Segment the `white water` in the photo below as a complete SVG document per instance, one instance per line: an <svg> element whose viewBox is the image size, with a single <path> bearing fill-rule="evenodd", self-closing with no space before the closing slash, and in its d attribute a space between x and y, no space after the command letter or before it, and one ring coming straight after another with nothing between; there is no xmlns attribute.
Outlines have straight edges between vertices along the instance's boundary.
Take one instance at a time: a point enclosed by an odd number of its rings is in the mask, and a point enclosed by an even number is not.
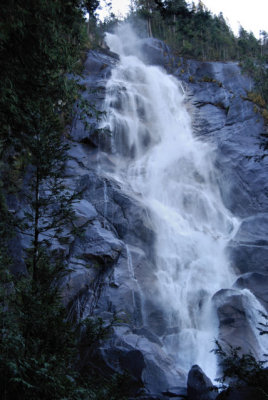
<svg viewBox="0 0 268 400"><path fill-rule="evenodd" d="M150 211L153 228L156 234L155 252L156 256L156 306L163 308L170 328L174 333L162 338L166 352L172 356L178 366L186 371L194 364L198 363L211 378L216 376L216 360L210 351L214 346L214 340L217 335L216 327L218 323L211 307L211 298L219 289L231 287L235 277L229 266L225 253L226 244L235 234L240 224L223 205L218 187L213 162L213 149L210 144L193 137L190 117L185 105L185 95L179 82L159 68L145 65L142 60L133 55L137 40L127 28L122 28L119 35L107 34L106 41L111 50L120 55L120 62L113 72L107 86L106 106L109 111L104 124L114 135L113 149L117 154L117 178L141 198Z"/></svg>

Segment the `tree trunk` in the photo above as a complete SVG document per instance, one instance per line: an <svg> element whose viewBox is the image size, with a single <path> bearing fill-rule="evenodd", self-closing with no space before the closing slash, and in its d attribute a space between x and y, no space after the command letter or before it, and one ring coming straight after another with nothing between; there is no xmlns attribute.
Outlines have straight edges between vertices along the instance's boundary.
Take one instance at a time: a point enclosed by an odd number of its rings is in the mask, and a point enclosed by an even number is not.
<svg viewBox="0 0 268 400"><path fill-rule="evenodd" d="M147 27L148 35L149 37L153 37L152 32L151 19L150 15L147 19Z"/></svg>

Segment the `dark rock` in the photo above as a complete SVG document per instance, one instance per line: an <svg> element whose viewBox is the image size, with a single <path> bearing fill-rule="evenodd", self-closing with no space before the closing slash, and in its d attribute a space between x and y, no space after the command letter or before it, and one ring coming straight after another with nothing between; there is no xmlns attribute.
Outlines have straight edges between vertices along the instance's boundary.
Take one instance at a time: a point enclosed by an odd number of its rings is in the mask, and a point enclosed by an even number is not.
<svg viewBox="0 0 268 400"><path fill-rule="evenodd" d="M104 341L98 351L98 363L106 365L112 370L119 372L123 372L123 370L127 370L133 378L135 377L136 381L144 384L149 395L160 393L162 388L173 387L176 383L181 381L182 378L177 371L172 371L171 366L171 362L159 346L151 342L147 339L141 336L135 335L125 326L113 326L114 334L110 339Z"/></svg>
<svg viewBox="0 0 268 400"><path fill-rule="evenodd" d="M114 236L112 232L105 229L101 227L99 221L95 221L92 225L87 226L84 231L82 236L76 238L74 246L72 250L72 256L77 257L89 262L96 263L102 265L108 265L116 261L118 258L122 249L123 244L119 239Z"/></svg>
<svg viewBox="0 0 268 400"><path fill-rule="evenodd" d="M168 389L167 391L163 392L163 395L170 398L184 399L188 398L188 394L187 389L186 387L180 387L176 386L178 387L173 387Z"/></svg>
<svg viewBox="0 0 268 400"><path fill-rule="evenodd" d="M115 66L119 59L118 55L108 50L101 50L103 51L94 50L89 51L87 58L85 63L84 72L87 76L96 75L100 78L107 79L110 75L112 66Z"/></svg>
<svg viewBox="0 0 268 400"><path fill-rule="evenodd" d="M119 360L121 368L124 370L126 370L133 376L138 380L141 380L142 376L142 372L145 367L144 357L142 353L140 351L136 350L132 350L127 353L122 355Z"/></svg>
<svg viewBox="0 0 268 400"><path fill-rule="evenodd" d="M124 240L127 244L132 244L137 247L148 250L152 244L154 239L154 234L149 224L148 211L138 200L131 198L124 193L123 193L118 184L110 180L104 179L94 173L94 171L90 171L87 175L83 176L79 182L78 191L83 191L83 197L92 203L99 214L103 216L109 225L113 227L120 238Z"/></svg>
<svg viewBox="0 0 268 400"><path fill-rule="evenodd" d="M217 392L210 379L206 376L202 370L198 365L194 365L189 372L188 376L187 385L188 400L215 400L217 396Z"/></svg>
<svg viewBox="0 0 268 400"><path fill-rule="evenodd" d="M86 262L82 260L76 259L72 259L69 265L70 273L65 276L61 281L59 285L61 296L63 303L66 307L78 296L83 293L90 288L93 284L98 274L98 270L95 268L87 266Z"/></svg>

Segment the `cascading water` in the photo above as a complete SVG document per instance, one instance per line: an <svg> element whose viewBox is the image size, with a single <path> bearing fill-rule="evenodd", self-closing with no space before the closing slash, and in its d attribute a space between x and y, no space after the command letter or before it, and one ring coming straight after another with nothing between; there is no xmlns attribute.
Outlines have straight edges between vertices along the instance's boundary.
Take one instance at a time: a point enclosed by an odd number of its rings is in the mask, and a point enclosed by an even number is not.
<svg viewBox="0 0 268 400"><path fill-rule="evenodd" d="M224 207L217 184L217 179L213 165L213 150L212 145L193 137L190 117L185 105L185 97L181 84L173 77L168 75L158 67L145 65L141 59L132 54L139 54L138 40L128 28L123 27L118 35L107 34L106 41L111 50L120 55L120 60L107 84L107 94L106 99L107 115L102 125L113 133L112 151L116 154L117 168L115 174L118 180L136 196L142 200L150 212L152 226L156 235L155 244L155 305L164 310L167 327L166 334L162 339L164 349L175 361L178 366L186 371L195 363L199 364L210 377L216 377L216 360L210 351L214 346L213 342L217 334L216 329L217 324L211 304L211 298L219 289L230 287L235 277L229 266L225 253L226 244L235 234L239 226L239 221Z"/></svg>

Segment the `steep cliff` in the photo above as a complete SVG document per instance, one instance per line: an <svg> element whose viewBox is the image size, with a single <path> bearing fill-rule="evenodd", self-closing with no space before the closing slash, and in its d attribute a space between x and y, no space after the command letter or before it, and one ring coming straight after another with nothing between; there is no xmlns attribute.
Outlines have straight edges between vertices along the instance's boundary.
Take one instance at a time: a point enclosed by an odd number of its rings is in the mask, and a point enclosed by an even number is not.
<svg viewBox="0 0 268 400"><path fill-rule="evenodd" d="M153 398L153 394L167 398L185 394L187 371L179 366L176 355L166 351L166 343L179 333L179 325L170 326L163 304L158 304L156 285L157 278L155 245L157 239L150 209L139 192L135 192L131 186L115 178L119 156L130 160L134 157L123 127L115 133L105 130L95 113L86 117L87 128L81 116L82 112L78 103L76 115L71 126L69 158L66 166L65 183L71 190L81 192L83 198L75 204L75 226L81 234L70 238L69 244L52 243L53 250L63 252L72 272L62 281L61 288L64 302L72 319L81 319L91 316L99 316L108 324L112 322L112 333L89 358L87 352L81 354L81 365L90 366L93 361L95 367L107 372L128 370L133 379L133 392L144 385L145 398ZM201 62L176 58L162 42L154 39L146 39L135 44L141 59L147 65L158 66L181 82L184 93L184 103L191 117L194 136L213 148L215 176L223 204L239 222L237 231L228 242L227 251L231 266L235 272L233 287L223 287L214 295L213 299L219 322L219 339L242 346L243 350L257 352L256 333L253 328L254 318L248 310L258 301L267 308L268 257L267 236L268 207L267 192L267 159L263 157L262 136L266 129L262 118L254 109L254 105L247 97L247 93L253 86L251 79L243 75L237 63ZM100 111L107 112L107 86L113 70L121 63L118 55L107 50L89 52L85 65L84 76L80 83L86 88L81 96ZM153 140L150 134L144 134L144 148ZM136 108L141 120L145 118L141 104ZM115 96L114 109L120 109L120 96ZM124 87L118 87L118 93L124 91Z"/></svg>

